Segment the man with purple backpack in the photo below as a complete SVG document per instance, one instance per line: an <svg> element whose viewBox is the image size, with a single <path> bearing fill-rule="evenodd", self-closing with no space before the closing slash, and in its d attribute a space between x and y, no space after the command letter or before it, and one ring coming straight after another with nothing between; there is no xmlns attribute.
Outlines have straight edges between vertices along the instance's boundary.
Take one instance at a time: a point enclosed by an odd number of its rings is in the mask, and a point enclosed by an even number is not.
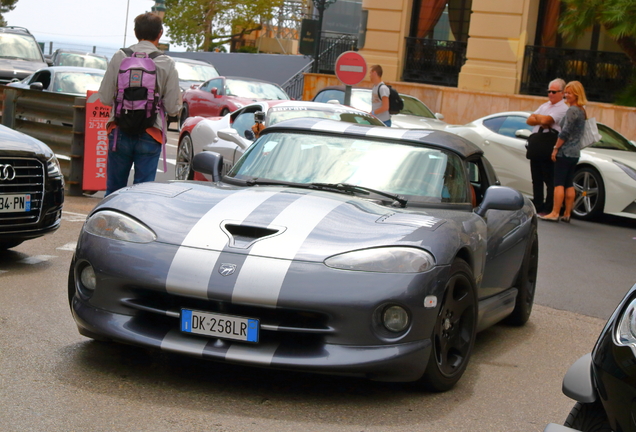
<svg viewBox="0 0 636 432"><path fill-rule="evenodd" d="M163 31L161 18L153 13L145 13L136 17L134 31L139 42L114 54L110 61L99 90L99 98L103 104L112 107L107 127L109 139L109 149L107 167L107 186L106 195L126 186L131 168L134 164L134 183L154 181L161 152L164 148L164 171L165 169L165 149L167 126L166 116L177 116L181 108L181 92L174 60L157 49Z"/></svg>

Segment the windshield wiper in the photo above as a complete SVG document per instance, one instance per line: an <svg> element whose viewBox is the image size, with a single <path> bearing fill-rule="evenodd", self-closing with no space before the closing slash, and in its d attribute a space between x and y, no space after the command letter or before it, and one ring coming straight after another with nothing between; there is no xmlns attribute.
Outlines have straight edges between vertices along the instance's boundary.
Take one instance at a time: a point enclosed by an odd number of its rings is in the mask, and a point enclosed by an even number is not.
<svg viewBox="0 0 636 432"><path fill-rule="evenodd" d="M348 193L365 193L367 194L372 193L393 199L392 207L398 205L403 208L406 207L408 200L402 196L371 188L345 183L311 183L310 186L322 189L328 189L340 191Z"/></svg>

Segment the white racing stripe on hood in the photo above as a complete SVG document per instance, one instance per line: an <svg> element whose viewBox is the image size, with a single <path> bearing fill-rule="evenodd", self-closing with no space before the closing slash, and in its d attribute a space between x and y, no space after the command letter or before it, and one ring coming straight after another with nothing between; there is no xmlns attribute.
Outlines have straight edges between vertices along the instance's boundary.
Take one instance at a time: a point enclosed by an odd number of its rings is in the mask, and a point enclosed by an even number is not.
<svg viewBox="0 0 636 432"><path fill-rule="evenodd" d="M248 189L233 194L220 201L201 218L193 227L184 240L177 252L170 266L166 281L166 288L168 292L192 296L207 299L208 286L211 274L223 249L229 241L227 236L220 228L221 222L230 216L234 220L243 220L253 211L277 192L265 192Z"/></svg>
<svg viewBox="0 0 636 432"><path fill-rule="evenodd" d="M271 226L283 226L288 229L282 234L259 242L253 246L238 275L232 296L232 301L253 304L276 306L281 288L289 267L305 240L319 223L334 209L344 202L322 198L309 194L295 201L286 208L271 222Z"/></svg>
<svg viewBox="0 0 636 432"><path fill-rule="evenodd" d="M341 133L353 125L348 122L335 122L332 120L322 120L313 125L312 128L313 129L324 131L338 132Z"/></svg>
<svg viewBox="0 0 636 432"><path fill-rule="evenodd" d="M366 136L382 137L386 137L396 139L402 138L409 131L408 129L388 128L384 128L378 127L380 128L371 128L366 134Z"/></svg>

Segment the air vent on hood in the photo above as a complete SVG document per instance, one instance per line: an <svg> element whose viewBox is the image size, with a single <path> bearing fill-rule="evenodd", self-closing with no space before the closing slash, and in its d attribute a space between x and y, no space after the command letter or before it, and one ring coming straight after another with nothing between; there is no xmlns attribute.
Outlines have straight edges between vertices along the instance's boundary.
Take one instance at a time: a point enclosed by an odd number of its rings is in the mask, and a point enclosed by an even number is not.
<svg viewBox="0 0 636 432"><path fill-rule="evenodd" d="M230 241L229 246L239 248L248 248L257 241L277 235L283 232L284 228L261 227L252 225L245 225L227 222L222 225L223 230L228 234Z"/></svg>

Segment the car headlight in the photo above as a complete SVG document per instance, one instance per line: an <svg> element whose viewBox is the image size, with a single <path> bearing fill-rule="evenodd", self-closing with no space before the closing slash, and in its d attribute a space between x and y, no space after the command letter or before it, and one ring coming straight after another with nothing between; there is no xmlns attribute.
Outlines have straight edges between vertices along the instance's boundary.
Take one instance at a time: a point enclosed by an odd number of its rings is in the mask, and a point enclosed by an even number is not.
<svg viewBox="0 0 636 432"><path fill-rule="evenodd" d="M620 162L613 160L614 163L625 172L628 176L634 180L636 180L636 170Z"/></svg>
<svg viewBox="0 0 636 432"><path fill-rule="evenodd" d="M636 298L634 298L622 314L618 321L617 340L617 344L623 346L630 346L636 357Z"/></svg>
<svg viewBox="0 0 636 432"><path fill-rule="evenodd" d="M95 213L88 219L84 228L85 231L94 235L111 239L137 243L149 243L157 239L154 232L146 226L132 218L123 214L112 211L106 210Z"/></svg>
<svg viewBox="0 0 636 432"><path fill-rule="evenodd" d="M415 273L429 271L435 264L435 260L431 254L421 249L406 247L384 247L382 248L375 248L344 253L326 259L324 263L329 267L346 270L394 273Z"/></svg>
<svg viewBox="0 0 636 432"><path fill-rule="evenodd" d="M52 156L47 162L47 173L48 177L58 177L62 176L61 167L59 162L56 156Z"/></svg>

